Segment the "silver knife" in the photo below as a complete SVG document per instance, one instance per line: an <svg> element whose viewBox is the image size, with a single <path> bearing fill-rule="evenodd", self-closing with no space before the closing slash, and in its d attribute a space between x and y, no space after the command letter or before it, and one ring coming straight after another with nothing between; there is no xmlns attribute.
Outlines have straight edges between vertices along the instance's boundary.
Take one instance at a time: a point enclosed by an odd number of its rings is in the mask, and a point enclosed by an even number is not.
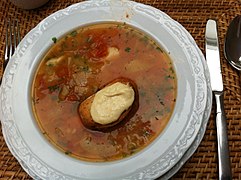
<svg viewBox="0 0 241 180"><path fill-rule="evenodd" d="M231 169L230 164L229 149L228 145L227 128L227 124L224 110L223 93L223 82L222 78L220 61L219 46L217 29L217 25L215 20L209 20L207 21L205 37L206 43L206 57L207 63L210 73L211 87L215 98L216 104L216 126L217 130L218 152L218 161L219 179L222 180L232 179Z"/></svg>

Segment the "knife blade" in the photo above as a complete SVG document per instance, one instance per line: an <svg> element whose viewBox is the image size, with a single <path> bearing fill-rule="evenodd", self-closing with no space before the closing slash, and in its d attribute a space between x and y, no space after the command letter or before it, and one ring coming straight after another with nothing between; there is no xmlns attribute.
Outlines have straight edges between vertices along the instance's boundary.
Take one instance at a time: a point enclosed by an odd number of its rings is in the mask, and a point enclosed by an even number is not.
<svg viewBox="0 0 241 180"><path fill-rule="evenodd" d="M224 109L223 92L223 81L222 77L220 60L219 45L217 28L217 24L215 20L211 19L207 21L205 36L206 44L206 59L210 74L211 87L215 98L216 106L216 126L217 130L218 152L218 161L219 179L222 180L232 179L230 163L229 150L228 144L227 125Z"/></svg>

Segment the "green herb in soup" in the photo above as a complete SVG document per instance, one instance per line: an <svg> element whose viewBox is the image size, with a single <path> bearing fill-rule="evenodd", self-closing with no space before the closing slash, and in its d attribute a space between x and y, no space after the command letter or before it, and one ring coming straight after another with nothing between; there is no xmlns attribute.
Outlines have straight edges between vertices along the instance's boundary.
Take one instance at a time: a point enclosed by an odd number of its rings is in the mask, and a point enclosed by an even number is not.
<svg viewBox="0 0 241 180"><path fill-rule="evenodd" d="M36 119L44 135L49 141L66 154L77 158L81 160L97 162L119 160L139 151L148 145L160 134L167 124L172 114L174 108L177 91L177 84L175 72L171 61L169 57L157 44L153 39L142 32L126 24L108 23L102 24L90 25L76 30L57 40L57 38L52 39L54 43L42 60L38 68L33 82L32 91L33 101L32 105L35 113ZM82 123L78 111L78 106L82 102L95 93L102 87L112 81L121 77L130 78L136 85L139 93L139 107L135 114L128 120L119 124L114 128L107 131L97 131L86 128Z"/></svg>

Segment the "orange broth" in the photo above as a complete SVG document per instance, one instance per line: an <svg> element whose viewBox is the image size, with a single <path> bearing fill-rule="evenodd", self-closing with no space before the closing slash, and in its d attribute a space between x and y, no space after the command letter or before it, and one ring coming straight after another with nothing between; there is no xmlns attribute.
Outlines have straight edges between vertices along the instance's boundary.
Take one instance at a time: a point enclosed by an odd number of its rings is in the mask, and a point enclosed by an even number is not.
<svg viewBox="0 0 241 180"><path fill-rule="evenodd" d="M73 31L60 39L53 38L54 44L43 58L36 72L32 88L33 104L33 108L37 122L42 132L49 141L62 151L71 156L86 161L97 162L119 160L139 151L148 145L160 134L167 124L172 114L174 108L177 91L177 81L173 65L169 57L157 44L154 40L142 32L126 24L112 23L90 25ZM80 103L88 97L98 91L100 87L119 77L126 77L134 81L138 87L139 95L139 107L136 113L124 123L119 124L117 128L106 132L90 130L83 126L77 110ZM106 58L108 55L110 46L119 52L110 58Z"/></svg>

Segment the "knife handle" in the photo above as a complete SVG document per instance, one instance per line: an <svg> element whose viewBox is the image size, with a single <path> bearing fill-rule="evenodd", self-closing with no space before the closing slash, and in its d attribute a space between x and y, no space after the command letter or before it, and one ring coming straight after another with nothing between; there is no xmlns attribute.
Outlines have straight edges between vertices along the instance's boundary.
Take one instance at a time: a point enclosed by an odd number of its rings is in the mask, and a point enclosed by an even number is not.
<svg viewBox="0 0 241 180"><path fill-rule="evenodd" d="M218 151L218 162L219 176L219 180L227 180L232 179L232 176L230 163L229 148L228 144L227 123L225 115L224 108L223 93L219 93L215 92L214 95L215 95L216 105L216 123L217 131Z"/></svg>

